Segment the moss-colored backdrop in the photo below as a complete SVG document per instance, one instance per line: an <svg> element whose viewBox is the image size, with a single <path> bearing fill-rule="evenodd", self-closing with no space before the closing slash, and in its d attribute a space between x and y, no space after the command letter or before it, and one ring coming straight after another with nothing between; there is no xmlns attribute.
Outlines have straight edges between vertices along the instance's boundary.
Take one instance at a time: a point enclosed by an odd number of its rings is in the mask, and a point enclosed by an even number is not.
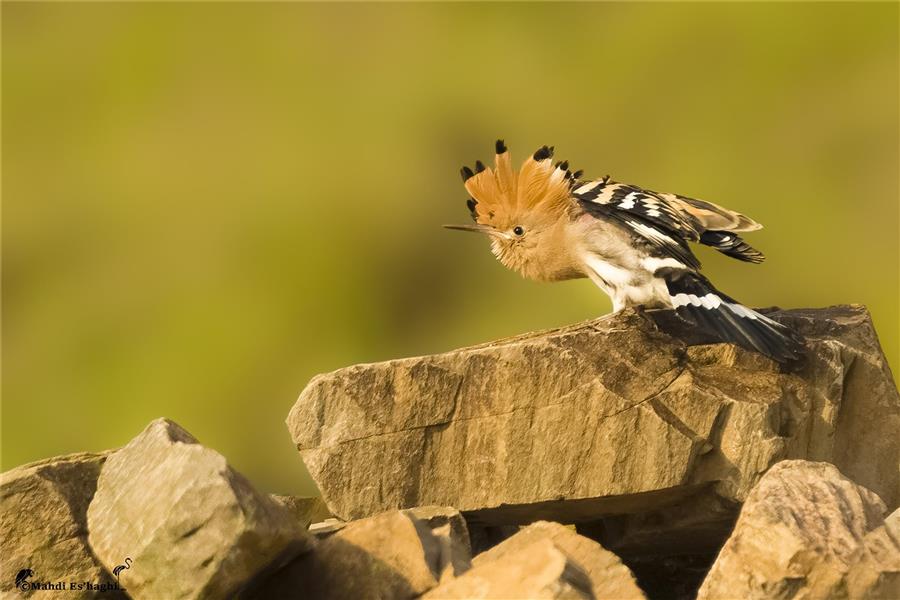
<svg viewBox="0 0 900 600"><path fill-rule="evenodd" d="M894 369L898 369L898 72L898 4L877 4L293 4L3 3L3 346L2 469L57 453L108 448L125 443L156 416L174 418L268 491L310 493L314 490L282 424L288 409L311 375L354 363L432 352L597 316L611 310L608 300L587 281L548 285L525 282L493 260L483 239L440 229L440 223L467 221L458 167L491 157L493 139L504 136L518 161L544 142L587 173L705 198L748 213L767 226L749 240L769 256L762 266L745 265L700 249L708 274L726 292L752 305L816 306L855 301L869 305Z"/></svg>

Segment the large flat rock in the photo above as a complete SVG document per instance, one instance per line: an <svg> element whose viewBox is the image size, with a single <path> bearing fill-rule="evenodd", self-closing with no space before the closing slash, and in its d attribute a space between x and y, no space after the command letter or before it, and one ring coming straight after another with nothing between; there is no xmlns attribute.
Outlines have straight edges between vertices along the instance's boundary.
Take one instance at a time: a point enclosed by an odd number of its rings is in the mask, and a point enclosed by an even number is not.
<svg viewBox="0 0 900 600"><path fill-rule="evenodd" d="M702 530L709 505L726 507L716 518L730 528L740 504L770 466L783 459L798 458L835 463L851 479L879 494L891 509L900 501L900 399L867 311L862 306L838 306L814 310L773 311L773 317L793 325L808 338L809 359L800 369L789 373L760 355L724 344L705 345L695 329L682 330L668 310L649 314L628 310L573 326L526 335L436 355L353 366L315 377L301 394L286 420L290 433L332 513L344 520L356 519L391 509L428 505L457 506L471 521L505 526L545 519L567 523L590 522L611 515L645 515L677 505L679 521ZM678 334L678 340L660 331L656 323Z"/></svg>

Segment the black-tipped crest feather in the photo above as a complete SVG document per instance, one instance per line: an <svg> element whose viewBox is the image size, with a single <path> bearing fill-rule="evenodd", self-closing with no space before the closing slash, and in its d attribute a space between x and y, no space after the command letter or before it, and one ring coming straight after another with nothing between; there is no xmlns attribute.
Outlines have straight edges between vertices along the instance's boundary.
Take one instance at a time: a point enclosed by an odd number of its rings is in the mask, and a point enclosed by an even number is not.
<svg viewBox="0 0 900 600"><path fill-rule="evenodd" d="M549 147L545 145L538 149L533 155L533 159L536 161L540 161L548 159L552 157L554 151L553 147Z"/></svg>

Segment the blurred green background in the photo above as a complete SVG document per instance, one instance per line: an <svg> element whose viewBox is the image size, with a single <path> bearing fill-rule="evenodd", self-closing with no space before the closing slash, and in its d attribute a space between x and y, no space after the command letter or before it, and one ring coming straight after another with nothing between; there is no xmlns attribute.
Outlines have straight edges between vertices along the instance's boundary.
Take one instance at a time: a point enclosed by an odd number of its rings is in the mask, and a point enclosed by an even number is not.
<svg viewBox="0 0 900 600"><path fill-rule="evenodd" d="M698 254L716 285L750 305L815 306L858 301L869 306L894 370L898 369L898 130L898 4L649 4L292 4L2 3L3 330L2 469L54 454L121 446L158 415L175 419L268 492L314 493L282 421L310 376L346 365L433 352L608 313L609 300L586 280L549 285L524 281L492 259L485 240L440 229L442 223L468 221L458 167L492 157L492 140L504 136L517 162L544 142L587 173L711 200L745 212L767 225L749 240L769 256L762 266L745 265L700 248Z"/></svg>

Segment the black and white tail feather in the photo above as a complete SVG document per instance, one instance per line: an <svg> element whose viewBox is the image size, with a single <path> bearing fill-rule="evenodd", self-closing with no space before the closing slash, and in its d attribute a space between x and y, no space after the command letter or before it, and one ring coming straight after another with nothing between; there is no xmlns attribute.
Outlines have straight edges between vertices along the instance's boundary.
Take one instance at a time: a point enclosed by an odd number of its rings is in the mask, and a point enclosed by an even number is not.
<svg viewBox="0 0 900 600"><path fill-rule="evenodd" d="M759 352L781 363L791 363L801 360L804 355L804 339L790 328L758 312L746 307L718 290L701 274L686 270L662 269L656 273L664 278L672 303L678 316L688 322L711 332L715 332L722 340Z"/></svg>

